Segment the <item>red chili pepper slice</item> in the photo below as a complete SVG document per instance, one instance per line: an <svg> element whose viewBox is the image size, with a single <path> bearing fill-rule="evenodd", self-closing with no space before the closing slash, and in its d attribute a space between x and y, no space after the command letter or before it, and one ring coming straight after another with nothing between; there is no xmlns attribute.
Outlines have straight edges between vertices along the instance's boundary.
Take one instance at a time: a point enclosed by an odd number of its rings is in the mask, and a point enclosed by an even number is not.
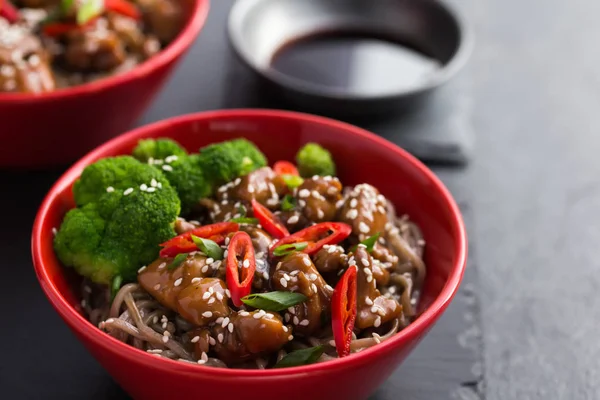
<svg viewBox="0 0 600 400"><path fill-rule="evenodd" d="M194 243L191 236L193 235L199 237L212 240L219 244L223 243L228 233L236 232L239 231L239 224L232 222L221 222L196 228L192 230L179 235L159 245L164 248L160 251L160 257L173 257L181 253L188 253L197 250L197 246Z"/></svg>
<svg viewBox="0 0 600 400"><path fill-rule="evenodd" d="M105 9L137 20L141 19L141 14L138 8L133 4L127 1L121 0L105 0L104 5Z"/></svg>
<svg viewBox="0 0 600 400"><path fill-rule="evenodd" d="M57 37L67 33L81 28L80 26L74 23L62 23L56 22L58 23L50 23L43 26L42 30L45 35L51 37Z"/></svg>
<svg viewBox="0 0 600 400"><path fill-rule="evenodd" d="M274 172L279 175L290 175L299 176L299 172L295 165L290 162L286 161L278 161L274 164L273 168Z"/></svg>
<svg viewBox="0 0 600 400"><path fill-rule="evenodd" d="M352 228L348 224L336 222L323 222L311 226L286 237L271 245L270 252L272 254L274 249L282 245L303 242L308 242L307 247L302 251L310 256L320 250L323 246L328 244L332 245L341 242L350 235Z"/></svg>
<svg viewBox="0 0 600 400"><path fill-rule="evenodd" d="M342 276L342 277L335 287L332 298L332 306L331 310L332 314L332 328L337 352L340 357L344 357L350 354L350 347L352 339L352 334L357 314L357 267L350 267Z"/></svg>
<svg viewBox="0 0 600 400"><path fill-rule="evenodd" d="M2 17L6 19L9 23L14 23L18 21L19 19L19 14L17 8L14 6L7 0L0 0L0 17Z"/></svg>
<svg viewBox="0 0 600 400"><path fill-rule="evenodd" d="M240 231L235 234L231 239L228 248L226 271L226 278L227 286L230 291L232 300L235 306L239 307L244 303L240 300L251 293L253 279L256 267L255 262L255 254L251 238L246 232ZM238 266L241 261L241 268ZM241 269L241 277L239 271Z"/></svg>
<svg viewBox="0 0 600 400"><path fill-rule="evenodd" d="M278 219L271 211L262 205L254 199L252 201L253 214L257 218L264 229L272 236L278 239L291 235L287 229Z"/></svg>

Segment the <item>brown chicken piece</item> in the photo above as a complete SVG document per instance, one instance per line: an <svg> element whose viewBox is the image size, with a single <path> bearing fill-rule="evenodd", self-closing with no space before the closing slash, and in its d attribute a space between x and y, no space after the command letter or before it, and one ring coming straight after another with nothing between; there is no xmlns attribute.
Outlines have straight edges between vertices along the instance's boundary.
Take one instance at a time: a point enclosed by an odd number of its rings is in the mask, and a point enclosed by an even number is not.
<svg viewBox="0 0 600 400"><path fill-rule="evenodd" d="M300 252L296 252L286 256L282 261L277 264L271 283L275 290L301 293L309 299L304 302L289 308L285 316L286 322L292 322L295 332L307 336L319 329L322 322L322 315L330 312L330 302L333 290L321 276L307 254Z"/></svg>
<svg viewBox="0 0 600 400"><path fill-rule="evenodd" d="M161 43L166 44L172 41L180 31L183 26L185 14L180 2L173 0L137 0L143 14L144 21L151 31L156 34Z"/></svg>
<svg viewBox="0 0 600 400"><path fill-rule="evenodd" d="M50 67L50 57L43 47L39 39L32 34L23 26L17 24L9 25L7 21L0 17L0 92L44 93L54 90L56 86L55 80Z"/></svg>
<svg viewBox="0 0 600 400"><path fill-rule="evenodd" d="M279 204L280 198L287 190L287 186L281 177L275 174L273 170L269 167L263 167L224 185L219 188L216 195L222 209L232 203L241 202L240 205L243 205L250 215L251 209L250 203L254 199L268 207L274 208Z"/></svg>
<svg viewBox="0 0 600 400"><path fill-rule="evenodd" d="M204 335L213 350L219 358L228 364L237 364L264 354L276 352L292 339L291 329L285 326L279 315L275 313L269 313L262 310L257 310L252 312L244 311L234 312L228 317L217 320L215 325L198 331L198 335ZM195 355L200 359L207 346L203 344L195 347Z"/></svg>
<svg viewBox="0 0 600 400"><path fill-rule="evenodd" d="M228 305L229 297L224 280L216 278L202 278L198 281L196 281L182 289L177 296L177 310L182 317L188 321L198 326L205 326L219 318L229 316L230 310Z"/></svg>
<svg viewBox="0 0 600 400"><path fill-rule="evenodd" d="M230 295L222 280L211 278L221 265L221 261L216 261L199 253L190 253L185 261L177 267L169 269L173 259L160 258L148 266L140 270L138 274L138 281L142 287L158 301L165 306L179 313L190 322L197 325L205 324L228 312L227 303ZM211 315L202 315L206 312L211 312ZM205 298L205 293L213 293ZM195 306L198 310L194 311Z"/></svg>
<svg viewBox="0 0 600 400"><path fill-rule="evenodd" d="M337 210L336 203L342 199L341 190L342 192L342 186L338 178L327 176L323 177L319 176L305 179L303 183L296 189L297 204L304 217L311 221L316 223L334 220Z"/></svg>
<svg viewBox="0 0 600 400"><path fill-rule="evenodd" d="M182 218L177 218L174 228L177 234L179 235L192 230L199 227L201 225L195 221L188 221Z"/></svg>
<svg viewBox="0 0 600 400"><path fill-rule="evenodd" d="M354 187L349 193L344 202L339 212L339 220L352 226L354 235L361 241L377 233L383 234L386 224L388 221L386 209L386 199L372 186L368 184L361 184Z"/></svg>
<svg viewBox="0 0 600 400"><path fill-rule="evenodd" d="M114 13L107 13L108 26L110 30L114 31L129 51L136 54L140 57L140 60L144 60L154 55L160 51L161 45L158 39L152 35L145 35L137 21L129 17Z"/></svg>
<svg viewBox="0 0 600 400"><path fill-rule="evenodd" d="M396 300L383 296L376 287L376 283L373 272L373 261L364 246L360 245L354 254L349 260L349 266L357 266L357 309L356 328L363 329L373 327L377 328L382 325L400 316L402 312L402 308Z"/></svg>
<svg viewBox="0 0 600 400"><path fill-rule="evenodd" d="M82 72L104 72L112 70L118 67L125 62L127 55L124 43L116 32L109 30L105 19L101 19L97 21L95 26L86 30L75 30L66 34L66 45L64 51L63 62L66 69Z"/></svg>
<svg viewBox="0 0 600 400"><path fill-rule="evenodd" d="M334 245L326 245L314 255L313 260L315 266L320 273L328 273L337 272L342 269L347 265L347 256L345 255L343 247Z"/></svg>

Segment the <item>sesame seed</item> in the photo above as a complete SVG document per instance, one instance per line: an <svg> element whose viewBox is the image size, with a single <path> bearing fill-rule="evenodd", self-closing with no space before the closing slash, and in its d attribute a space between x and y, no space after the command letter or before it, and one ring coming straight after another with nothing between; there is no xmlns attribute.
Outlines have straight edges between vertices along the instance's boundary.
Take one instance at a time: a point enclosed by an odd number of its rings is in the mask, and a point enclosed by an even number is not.
<svg viewBox="0 0 600 400"><path fill-rule="evenodd" d="M156 187L158 183L157 183L156 179L153 178L151 181L151 187Z"/></svg>
<svg viewBox="0 0 600 400"><path fill-rule="evenodd" d="M158 189L162 189L162 183L160 182L159 181L157 185Z"/></svg>
<svg viewBox="0 0 600 400"><path fill-rule="evenodd" d="M246 311L240 311L239 314L241 316L249 316L250 314Z"/></svg>
<svg viewBox="0 0 600 400"><path fill-rule="evenodd" d="M133 188L129 188L125 190L123 194L125 196L126 196L132 193L134 190Z"/></svg>
<svg viewBox="0 0 600 400"><path fill-rule="evenodd" d="M213 287L209 287L208 290L209 293L213 294L214 292L214 288Z"/></svg>
<svg viewBox="0 0 600 400"><path fill-rule="evenodd" d="M283 277L286 281L290 281L291 279L291 277L286 273L284 273Z"/></svg>
<svg viewBox="0 0 600 400"><path fill-rule="evenodd" d="M215 322L218 324L221 324L223 322L224 318L225 317L218 317Z"/></svg>
<svg viewBox="0 0 600 400"><path fill-rule="evenodd" d="M155 291L156 289L156 291L160 289L160 284L156 284L153 288Z"/></svg>
<svg viewBox="0 0 600 400"><path fill-rule="evenodd" d="M225 292L228 297L231 297L231 294L229 289L226 289Z"/></svg>
<svg viewBox="0 0 600 400"><path fill-rule="evenodd" d="M293 335L289 335L288 337L288 341L292 341L294 339Z"/></svg>
<svg viewBox="0 0 600 400"><path fill-rule="evenodd" d="M86 300L84 299L82 300L81 301L81 306L85 308L87 303L86 304Z"/></svg>
<svg viewBox="0 0 600 400"><path fill-rule="evenodd" d="M260 312L256 312L258 313L253 314L253 318L255 319L259 319L262 318L262 314Z"/></svg>
<svg viewBox="0 0 600 400"><path fill-rule="evenodd" d="M346 213L346 217L349 219L353 219L357 218L358 215L358 211L355 209L351 209Z"/></svg>
<svg viewBox="0 0 600 400"><path fill-rule="evenodd" d="M204 352L202 352L201 356L201 360L203 360L205 362L209 361L208 360L208 355Z"/></svg>
<svg viewBox="0 0 600 400"><path fill-rule="evenodd" d="M217 299L220 301L222 301L224 297L222 293L220 292L216 292L216 294L215 294Z"/></svg>
<svg viewBox="0 0 600 400"><path fill-rule="evenodd" d="M142 267L138 269L138 273L140 273L144 271L147 267L146 266L142 266Z"/></svg>
<svg viewBox="0 0 600 400"><path fill-rule="evenodd" d="M142 191L146 191L148 188L149 187L145 184L141 184L140 186L140 190Z"/></svg>
<svg viewBox="0 0 600 400"><path fill-rule="evenodd" d="M274 314L270 313L266 313L265 316L267 319L271 319L274 318Z"/></svg>
<svg viewBox="0 0 600 400"><path fill-rule="evenodd" d="M286 326L282 326L282 330L287 333L289 330Z"/></svg>
<svg viewBox="0 0 600 400"><path fill-rule="evenodd" d="M309 325L309 321L307 319L303 319L305 320L300 321L299 325L303 326L307 326Z"/></svg>
<svg viewBox="0 0 600 400"><path fill-rule="evenodd" d="M173 169L170 165L163 165L162 168L162 170L170 172L174 170Z"/></svg>
<svg viewBox="0 0 600 400"><path fill-rule="evenodd" d="M106 191L110 193L110 192L114 192L115 188L114 190L114 187L110 186L106 188Z"/></svg>
<svg viewBox="0 0 600 400"><path fill-rule="evenodd" d="M301 199L299 200L298 201L298 205L301 207L305 207L306 205L306 201Z"/></svg>
<svg viewBox="0 0 600 400"><path fill-rule="evenodd" d="M318 180L319 179L319 175L313 175L311 179L314 180Z"/></svg>
<svg viewBox="0 0 600 400"><path fill-rule="evenodd" d="M290 307L287 309L289 313L293 315L294 313L295 315L295 309L292 305L292 307Z"/></svg>
<svg viewBox="0 0 600 400"><path fill-rule="evenodd" d="M152 320L153 324L156 324L158 322L158 318L156 315Z"/></svg>
<svg viewBox="0 0 600 400"><path fill-rule="evenodd" d="M230 320L228 317L225 317L222 322L221 325L224 328L229 324Z"/></svg>
<svg viewBox="0 0 600 400"><path fill-rule="evenodd" d="M382 321L381 322L381 318L379 315L375 320L374 324L374 328L375 326L376 328L380 326Z"/></svg>
<svg viewBox="0 0 600 400"><path fill-rule="evenodd" d="M317 293L318 289L317 291L317 287L314 283L310 285L312 286L311 287L314 292Z"/></svg>
<svg viewBox="0 0 600 400"><path fill-rule="evenodd" d="M369 261L365 258L361 258L361 263L366 267L370 266L369 265Z"/></svg>
<svg viewBox="0 0 600 400"><path fill-rule="evenodd" d="M211 304L215 302L216 301L215 298L210 298L208 302L207 303L207 304Z"/></svg>
<svg viewBox="0 0 600 400"><path fill-rule="evenodd" d="M284 319L285 317L285 321L288 322L289 322L291 318L290 314L286 313Z"/></svg>
<svg viewBox="0 0 600 400"><path fill-rule="evenodd" d="M299 216L297 215L292 215L287 221L288 224L294 224L298 222L299 220Z"/></svg>
<svg viewBox="0 0 600 400"><path fill-rule="evenodd" d="M318 275L314 273L312 273L308 275L308 277L310 281L314 281L318 279Z"/></svg>
<svg viewBox="0 0 600 400"><path fill-rule="evenodd" d="M331 340L328 342L330 346L335 347L336 347L336 344L334 340Z"/></svg>
<svg viewBox="0 0 600 400"><path fill-rule="evenodd" d="M167 329L168 323L166 322L165 321L162 325L162 329Z"/></svg>
<svg viewBox="0 0 600 400"><path fill-rule="evenodd" d="M304 257L302 260L303 264L306 266L311 266L311 262L309 258L308 257Z"/></svg>
<svg viewBox="0 0 600 400"><path fill-rule="evenodd" d="M174 155L172 155L167 157L166 156L165 161L166 163L170 163L174 161L178 160L178 156Z"/></svg>
<svg viewBox="0 0 600 400"><path fill-rule="evenodd" d="M202 273L206 273L208 271L209 265L204 265L201 270Z"/></svg>
<svg viewBox="0 0 600 400"><path fill-rule="evenodd" d="M56 235L58 231L56 227L53 227L52 230L53 235L56 236Z"/></svg>
<svg viewBox="0 0 600 400"><path fill-rule="evenodd" d="M386 212L385 208L383 206L379 205L377 208L380 213L385 214Z"/></svg>
<svg viewBox="0 0 600 400"><path fill-rule="evenodd" d="M298 325L299 323L299 318L296 316L294 316L293 319L293 323L294 325Z"/></svg>
<svg viewBox="0 0 600 400"><path fill-rule="evenodd" d="M363 233L368 233L370 230L369 226L365 223L362 220L359 224L359 231Z"/></svg>
<svg viewBox="0 0 600 400"><path fill-rule="evenodd" d="M234 186L236 186L240 184L241 182L241 178L238 177L234 182Z"/></svg>
<svg viewBox="0 0 600 400"><path fill-rule="evenodd" d="M201 278L197 277L196 277L192 279L191 281L192 285L194 283L200 282L201 280Z"/></svg>
<svg viewBox="0 0 600 400"><path fill-rule="evenodd" d="M333 288L329 285L325 285L325 288L330 291L333 291Z"/></svg>
<svg viewBox="0 0 600 400"><path fill-rule="evenodd" d="M287 280L286 282L285 278L282 277L280 280L280 284L284 287L286 288L287 286Z"/></svg>
<svg viewBox="0 0 600 400"><path fill-rule="evenodd" d="M218 342L221 343L223 342L224 338L223 334L221 333L219 333L217 337Z"/></svg>
<svg viewBox="0 0 600 400"><path fill-rule="evenodd" d="M366 279L368 283L372 282L373 280L373 279L372 275L367 275Z"/></svg>
<svg viewBox="0 0 600 400"><path fill-rule="evenodd" d="M363 268L363 272L368 276L372 276L372 272L371 270L367 268Z"/></svg>
<svg viewBox="0 0 600 400"><path fill-rule="evenodd" d="M174 286L177 287L182 283L182 278L178 278L174 283Z"/></svg>
<svg viewBox="0 0 600 400"><path fill-rule="evenodd" d="M379 309L379 307L374 305L375 306L372 306L370 310L372 314L373 313L377 313Z"/></svg>
<svg viewBox="0 0 600 400"><path fill-rule="evenodd" d="M245 259L242 264L244 268L249 268L250 264L250 260L249 259Z"/></svg>
<svg viewBox="0 0 600 400"><path fill-rule="evenodd" d="M311 193L312 197L316 198L317 199L321 199L322 196L317 192L319 191L313 190Z"/></svg>
<svg viewBox="0 0 600 400"><path fill-rule="evenodd" d="M206 318L211 318L213 314L213 313L209 311L205 311L207 312L202 313L202 316Z"/></svg>
<svg viewBox="0 0 600 400"><path fill-rule="evenodd" d="M196 362L201 365L202 365L206 363L207 362L203 360L201 359Z"/></svg>
<svg viewBox="0 0 600 400"><path fill-rule="evenodd" d="M235 326L231 323L230 323L227 328L230 333L233 333L234 327Z"/></svg>
<svg viewBox="0 0 600 400"><path fill-rule="evenodd" d="M298 194L300 198L305 198L310 196L310 191L307 189L301 189Z"/></svg>
<svg viewBox="0 0 600 400"><path fill-rule="evenodd" d="M355 198L353 198L350 202L349 204L351 208L356 208L357 204L357 199Z"/></svg>
<svg viewBox="0 0 600 400"><path fill-rule="evenodd" d="M164 262L160 264L157 268L159 270L163 269L167 266L166 262Z"/></svg>
<svg viewBox="0 0 600 400"><path fill-rule="evenodd" d="M147 188L146 191L146 192L151 193L155 192L156 190L156 188L150 187L151 188Z"/></svg>
<svg viewBox="0 0 600 400"><path fill-rule="evenodd" d="M324 217L324 213L321 209L317 209L317 216L319 219L323 219Z"/></svg>
<svg viewBox="0 0 600 400"><path fill-rule="evenodd" d="M191 339L191 343L197 343L200 339L200 337L198 336L196 336Z"/></svg>
<svg viewBox="0 0 600 400"><path fill-rule="evenodd" d="M213 346L216 345L216 342L214 338L209 336L209 344Z"/></svg>
<svg viewBox="0 0 600 400"><path fill-rule="evenodd" d="M288 275L293 276L294 276L298 275L300 271L299 270L295 270L293 271Z"/></svg>
<svg viewBox="0 0 600 400"><path fill-rule="evenodd" d="M167 343L169 339L169 337L167 336L162 336L162 339L163 343Z"/></svg>
<svg viewBox="0 0 600 400"><path fill-rule="evenodd" d="M207 291L207 292L204 293L202 297L203 300L207 300L211 295L211 293Z"/></svg>
<svg viewBox="0 0 600 400"><path fill-rule="evenodd" d="M368 305L373 305L373 301L368 297L365 297L365 303Z"/></svg>

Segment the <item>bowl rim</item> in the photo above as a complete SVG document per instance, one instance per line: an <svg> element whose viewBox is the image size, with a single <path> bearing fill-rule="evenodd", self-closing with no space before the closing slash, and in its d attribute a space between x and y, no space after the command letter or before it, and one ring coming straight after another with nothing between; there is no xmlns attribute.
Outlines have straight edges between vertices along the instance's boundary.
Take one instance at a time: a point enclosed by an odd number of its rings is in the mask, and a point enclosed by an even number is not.
<svg viewBox="0 0 600 400"><path fill-rule="evenodd" d="M400 90L378 94L361 94L351 93L304 81L287 75L271 68L262 68L250 54L241 38L240 27L249 11L265 0L247 0L235 3L230 11L227 26L228 37L230 45L241 60L258 75L280 87L294 92L327 99L351 101L390 101L400 98L409 97L432 90L444 84L453 78L467 63L472 53L475 41L472 27L453 4L436 0L430 2L448 14L455 23L459 32L459 39L456 50L451 59L447 62L434 74L433 78L422 84L405 90ZM299 38L304 36L299 34Z"/></svg>
<svg viewBox="0 0 600 400"><path fill-rule="evenodd" d="M70 327L102 347L111 346L126 358L142 363L151 368L177 371L187 373L202 373L215 378L258 378L279 377L292 375L325 372L329 369L345 369L353 367L417 339L429 330L445 310L456 293L460 284L466 267L467 253L467 234L460 210L449 191L434 173L413 156L396 145L370 132L346 123L319 116L288 111L253 109L229 109L188 114L164 120L140 127L117 137L94 149L69 168L54 184L42 202L35 219L32 234L31 248L37 280L53 306ZM116 149L135 139L141 139L161 128L174 124L185 123L223 117L254 117L281 118L320 124L345 131L363 140L371 141L404 158L426 178L443 199L451 214L452 236L456 238L455 252L456 261L440 293L431 304L415 321L388 340L351 356L337 359L328 362L281 369L257 370L209 368L200 365L160 358L119 341L97 328L76 311L74 307L68 303L51 280L46 267L47 260L42 256L42 242L48 238L43 237L43 228L51 206L62 192L78 178L83 168L97 159L106 157Z"/></svg>
<svg viewBox="0 0 600 400"><path fill-rule="evenodd" d="M205 24L210 7L210 0L193 0L191 12L187 22L178 34L175 39L157 54L128 71L82 84L54 90L50 92L40 94L18 93L0 93L0 105L8 103L24 103L53 101L61 98L69 98L84 95L89 95L110 89L124 83L137 79L142 79L174 60L181 55L190 47L197 37Z"/></svg>

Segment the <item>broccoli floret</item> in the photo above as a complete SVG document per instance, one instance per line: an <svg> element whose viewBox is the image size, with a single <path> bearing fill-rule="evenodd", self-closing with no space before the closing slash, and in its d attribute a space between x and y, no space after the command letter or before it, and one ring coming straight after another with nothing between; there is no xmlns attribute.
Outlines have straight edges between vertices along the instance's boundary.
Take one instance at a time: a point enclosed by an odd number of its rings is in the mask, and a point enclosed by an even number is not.
<svg viewBox="0 0 600 400"><path fill-rule="evenodd" d="M335 164L329 151L315 143L308 143L297 152L296 159L299 172L302 177L309 177L314 175L327 176L335 176L336 170Z"/></svg>
<svg viewBox="0 0 600 400"><path fill-rule="evenodd" d="M167 157L172 155L179 156L184 156L188 153L176 142L170 139L147 139L143 140L140 140L137 145L132 154L135 158L143 162L148 162L149 159L158 159L163 160Z"/></svg>
<svg viewBox="0 0 600 400"><path fill-rule="evenodd" d="M213 144L200 149L199 158L199 162L204 171L206 177L212 183L213 188L231 181L240 176L243 176L257 169L267 165L267 161L263 153L252 143L244 139L238 139L229 141Z"/></svg>
<svg viewBox="0 0 600 400"><path fill-rule="evenodd" d="M141 266L152 262L159 255L159 244L175 236L173 227L180 210L180 203L176 192L161 172L130 157L115 157L101 160L87 167L75 185L76 190L75 196L81 206L68 212L63 221L55 237L54 246L58 257L64 265L73 267L80 274L98 283L109 284L115 276L120 275L125 282L135 280L137 271ZM141 190L144 184L149 189ZM98 190L86 190L98 187ZM107 191L108 186L114 188Z"/></svg>
<svg viewBox="0 0 600 400"><path fill-rule="evenodd" d="M172 140L168 139L149 139L140 141L138 145L133 152L134 157L143 162L147 162L163 172L171 184L177 191L181 202L182 214L186 214L190 212L200 199L211 195L211 186L206 180L204 176L203 171L199 164L198 155L188 155L185 150L179 144Z"/></svg>

